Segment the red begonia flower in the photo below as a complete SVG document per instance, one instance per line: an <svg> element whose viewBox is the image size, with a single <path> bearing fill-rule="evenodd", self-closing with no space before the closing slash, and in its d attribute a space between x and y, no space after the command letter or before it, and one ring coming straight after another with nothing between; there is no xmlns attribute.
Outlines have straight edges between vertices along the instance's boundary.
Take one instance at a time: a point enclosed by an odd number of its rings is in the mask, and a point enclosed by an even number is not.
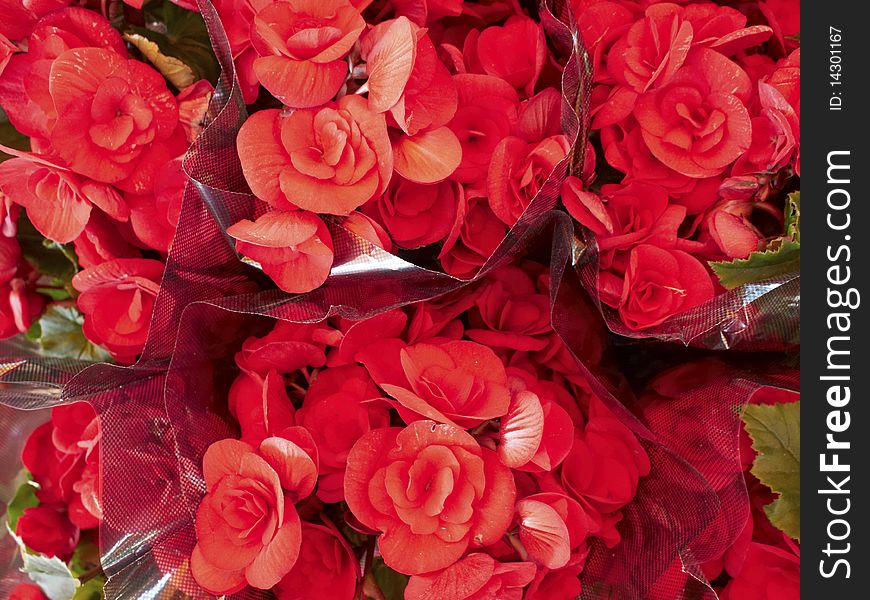
<svg viewBox="0 0 870 600"><path fill-rule="evenodd" d="M297 414L297 421L310 432L318 448L320 459L320 472L317 496L326 503L341 502L344 498L344 473L351 448L366 433L374 429L388 427L390 420L386 402L366 402L382 396L365 370L356 364L329 368L321 372L309 388L302 406Z"/></svg>
<svg viewBox="0 0 870 600"><path fill-rule="evenodd" d="M293 568L279 583L274 589L278 600L308 600L314 598L321 600L349 600L354 597L360 575L359 563L345 538L333 528L312 523L302 522L302 543L299 556Z"/></svg>
<svg viewBox="0 0 870 600"><path fill-rule="evenodd" d="M690 177L701 178L719 175L731 163L750 147L751 139L751 120L745 105L751 90L749 78L737 64L712 50L700 48L692 52L684 65L667 85L650 91L638 98L634 113L642 129L643 138L653 155L674 170Z"/></svg>
<svg viewBox="0 0 870 600"><path fill-rule="evenodd" d="M346 215L383 191L389 182L393 168L393 157L384 117L371 111L366 100L356 95L349 95L332 104L316 109L298 110L285 117L277 110L266 110L255 113L241 127L237 141L238 151L246 180L256 195L277 208L288 210L296 207L320 213Z"/></svg>
<svg viewBox="0 0 870 600"><path fill-rule="evenodd" d="M365 21L349 0L286 0L267 4L256 13L251 28L251 42L259 57L253 60L253 71L260 83L274 96L290 107L309 108L326 103L334 97L348 76L348 65L344 58L351 49L365 27Z"/></svg>
<svg viewBox="0 0 870 600"><path fill-rule="evenodd" d="M640 478L647 475L650 469L649 458L633 433L596 399L591 403L589 419L584 429L576 431L573 448L562 465L562 482L566 490L588 510L602 514L611 513L620 509L634 498Z"/></svg>
<svg viewBox="0 0 870 600"><path fill-rule="evenodd" d="M141 258L141 251L130 243L127 238L133 237L119 232L119 223L107 217L100 211L92 211L87 224L82 232L73 242L79 265L84 268L90 268L111 260L133 258Z"/></svg>
<svg viewBox="0 0 870 600"><path fill-rule="evenodd" d="M247 258L257 262L265 273L283 290L290 293L304 293L319 287L328 277L334 258L332 239L324 222L315 214L305 211L269 211L252 222L246 219L238 222L227 228L227 234L236 239L236 249Z"/></svg>
<svg viewBox="0 0 870 600"><path fill-rule="evenodd" d="M118 360L132 361L144 346L164 266L160 261L148 259L116 259L82 271L75 275L71 283L81 294L77 299L77 305L84 315L83 332L90 340L107 348Z"/></svg>
<svg viewBox="0 0 870 600"><path fill-rule="evenodd" d="M289 492L310 492L312 457L298 445L281 437L269 437L260 444L259 451L245 442L229 439L211 444L203 458L203 475L207 491L198 509L196 520L197 543L190 560L191 571L196 581L208 592L219 595L238 591L247 585L261 589L269 589L278 583L291 570L299 554L302 538L301 523Z"/></svg>
<svg viewBox="0 0 870 600"><path fill-rule="evenodd" d="M449 125L458 138L462 148L462 160L451 177L463 183L473 183L485 179L495 147L510 133L517 122L519 106L519 98L512 86L500 78L488 75L460 74L453 77L458 92L459 104L455 114Z"/></svg>
<svg viewBox="0 0 870 600"><path fill-rule="evenodd" d="M0 163L0 192L27 209L29 218L36 229L46 237L59 243L68 243L80 236L88 222L94 204L117 220L126 221L129 215L129 209L118 192L111 186L82 177L64 167L29 153L19 153L18 157Z"/></svg>
<svg viewBox="0 0 870 600"><path fill-rule="evenodd" d="M545 139L536 144L530 144L518 137L510 136L502 140L494 149L487 177L487 190L493 212L508 226L513 226L553 172L555 167L567 154L570 147L565 135L557 135Z"/></svg>
<svg viewBox="0 0 870 600"><path fill-rule="evenodd" d="M49 90L57 112L57 119L50 136L51 145L74 171L98 181L114 184L124 190L137 193L150 191L156 172L163 164L186 150L187 142L183 132L178 126L178 111L176 102L160 73L140 61L124 59L115 51L99 48L75 48L65 52L52 62Z"/></svg>
<svg viewBox="0 0 870 600"><path fill-rule="evenodd" d="M576 184L578 180L571 178L563 186L563 202L571 215L595 233L601 251L626 250L637 244L646 242L665 247L674 247L677 239L677 231L686 215L685 207L669 204L668 191L657 185L638 181L625 184L606 184L601 187L598 194L581 190Z"/></svg>
<svg viewBox="0 0 870 600"><path fill-rule="evenodd" d="M441 241L447 237L456 218L457 208L464 198L464 188L455 181L450 180L430 185L417 184L400 176L394 176L387 190L375 202L377 212L374 216L381 221L395 243L402 248L415 248Z"/></svg>
<svg viewBox="0 0 870 600"><path fill-rule="evenodd" d="M345 495L350 510L361 523L382 533L377 543L386 564L401 573L417 575L446 568L459 560L469 546L480 547L494 543L505 533L512 517L516 491L512 473L499 462L494 452L480 447L472 436L455 426L424 420L412 422L407 428L380 428L365 434L350 451L345 479Z"/></svg>
<svg viewBox="0 0 870 600"><path fill-rule="evenodd" d="M534 576L536 569L534 564L527 562L502 563L485 553L473 553L464 557L449 567L434 573L411 576L405 591L405 600L484 600L488 599L509 600L522 600L524 587L530 583Z"/></svg>
<svg viewBox="0 0 870 600"><path fill-rule="evenodd" d="M31 148L45 143L54 124L57 114L49 89L51 63L63 52L72 48L97 47L109 49L126 58L127 52L123 41L117 30L112 27L110 22L97 12L77 7L61 8L69 2L48 0L40 3L38 8L31 4L43 18L22 36L8 36L13 39L27 36L26 43L27 52L14 55L0 77L0 102L14 127L22 133L36 139L31 141ZM4 16L0 16L1 29L9 20ZM17 0L12 0L13 5L18 4Z"/></svg>
<svg viewBox="0 0 870 600"><path fill-rule="evenodd" d="M295 425L295 412L292 404L287 395L283 379L275 369L271 369L264 377L254 372L241 372L232 384L228 393L228 408L241 426L242 440L253 445L258 445L266 438L277 434L288 427Z"/></svg>
<svg viewBox="0 0 870 600"><path fill-rule="evenodd" d="M139 195L127 194L125 200L130 209L130 223L137 238L146 246L164 253L168 253L180 217L181 207L187 177L182 168L181 160L176 159L167 163L156 176L152 193Z"/></svg>
<svg viewBox="0 0 870 600"><path fill-rule="evenodd" d="M408 384L398 385L376 381L395 400L394 405L406 421L424 418L471 428L489 419L501 417L508 412L510 397L504 365L492 350L483 345L468 341L448 341L440 344L420 343L400 350L400 362Z"/></svg>
<svg viewBox="0 0 870 600"><path fill-rule="evenodd" d="M507 19L503 26L490 26L482 31L477 41L477 57L486 73L501 78L528 97L533 95L535 85L547 58L547 45L542 25L523 15L514 15Z"/></svg>
<svg viewBox="0 0 870 600"><path fill-rule="evenodd" d="M80 531L70 520L65 507L60 505L41 504L37 506L26 508L17 522L16 533L22 540L28 548L51 557L57 556L65 561L70 559L79 541Z"/></svg>
<svg viewBox="0 0 870 600"><path fill-rule="evenodd" d="M715 292L710 274L701 262L686 252L644 244L631 249L618 308L623 321L631 330L641 330L661 323L671 316L689 309L711 299Z"/></svg>
<svg viewBox="0 0 870 600"><path fill-rule="evenodd" d="M651 88L666 85L672 78L685 61L691 47L693 38L693 29L691 24L682 18L675 11L667 14L649 15L635 22L629 29L613 46L608 53L607 60L608 73L622 85L628 86L638 93L643 93Z"/></svg>

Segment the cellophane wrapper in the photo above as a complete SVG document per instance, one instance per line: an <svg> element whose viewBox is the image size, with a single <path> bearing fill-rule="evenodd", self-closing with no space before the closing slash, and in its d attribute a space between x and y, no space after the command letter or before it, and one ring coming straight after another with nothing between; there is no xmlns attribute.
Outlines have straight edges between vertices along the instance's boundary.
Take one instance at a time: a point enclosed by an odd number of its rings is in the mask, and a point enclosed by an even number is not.
<svg viewBox="0 0 870 600"><path fill-rule="evenodd" d="M335 245L336 262L327 283L310 293L292 296L277 290L263 274L240 260L224 230L229 224L264 210L246 188L235 148L236 132L246 117L224 29L210 0L198 2L222 70L203 130L183 162L190 179L143 355L132 367L45 358L23 341L0 344L0 404L29 411L20 415L4 409L0 422L10 434L0 447L5 465L15 464L26 434L47 417L44 408L84 400L96 408L102 425L101 473L104 515L99 537L108 598L175 597L208 598L191 576L186 562L195 543L194 514L205 489L200 465L204 451L212 442L238 434L225 400L236 370L232 357L246 337L267 332L277 320L313 323L334 315L357 320L463 288L519 256L532 255L550 262L552 325L574 355L589 387L639 437L653 464L618 527L623 541L613 549L594 544L582 575L583 599L637 600L651 596L677 600L716 598L698 566L730 546L746 521L749 505L737 448L741 409L760 385L797 389L796 373L778 365L782 352L798 344L799 276L743 286L645 332L643 336L709 350L740 349L754 354L717 353L729 366L718 375L686 386L664 411L646 412L615 367L590 371L582 361L590 341L610 332L628 335L615 316L603 310L597 298L597 252L591 234L577 227L557 203L561 182L574 165L583 164L591 71L568 1L548 0L538 10L552 46L568 58L563 75L563 130L575 149L552 173L538 195L475 278L465 281L414 264L379 248L333 222L329 224ZM616 356L661 356L667 352L613 335ZM19 580L13 549L7 552L5 537L0 549L4 577L0 590ZM647 378L666 367L667 361L645 361ZM637 380L632 363L613 359L604 364L617 365ZM270 597L264 592L245 591L232 598ZM687 361L686 350L671 362Z"/></svg>

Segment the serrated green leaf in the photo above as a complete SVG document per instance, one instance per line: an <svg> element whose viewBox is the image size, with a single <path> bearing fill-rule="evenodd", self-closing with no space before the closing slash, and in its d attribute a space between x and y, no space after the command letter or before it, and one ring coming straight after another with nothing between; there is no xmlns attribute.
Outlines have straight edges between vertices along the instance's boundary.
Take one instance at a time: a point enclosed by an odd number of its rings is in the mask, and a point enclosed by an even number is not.
<svg viewBox="0 0 870 600"><path fill-rule="evenodd" d="M26 474L26 480L18 488L14 496L7 506L7 521L9 526L13 531L16 529L18 520L26 509L40 505L36 496L37 486L32 480L28 474Z"/></svg>
<svg viewBox="0 0 870 600"><path fill-rule="evenodd" d="M775 277L800 271L800 246L799 242L786 239L778 239L771 243L767 250L754 252L747 258L730 261L710 262L711 267L725 288L732 289L748 283L758 282Z"/></svg>
<svg viewBox="0 0 870 600"><path fill-rule="evenodd" d="M782 403L770 405L748 405L744 413L743 420L757 454L751 473L780 496L765 509L772 524L794 539L800 540L800 401L791 403Z"/></svg>
<svg viewBox="0 0 870 600"><path fill-rule="evenodd" d="M800 191L796 191L788 195L785 207L785 236L800 244Z"/></svg>
<svg viewBox="0 0 870 600"><path fill-rule="evenodd" d="M75 307L58 304L52 304L39 320L41 332L38 342L44 355L92 361L106 361L110 359L108 353L88 340L82 332L83 316Z"/></svg>
<svg viewBox="0 0 870 600"><path fill-rule="evenodd" d="M404 597L404 592L409 580L409 576L396 572L385 564L380 556L375 556L372 562L371 572L378 586L386 599L387 600L402 600Z"/></svg>

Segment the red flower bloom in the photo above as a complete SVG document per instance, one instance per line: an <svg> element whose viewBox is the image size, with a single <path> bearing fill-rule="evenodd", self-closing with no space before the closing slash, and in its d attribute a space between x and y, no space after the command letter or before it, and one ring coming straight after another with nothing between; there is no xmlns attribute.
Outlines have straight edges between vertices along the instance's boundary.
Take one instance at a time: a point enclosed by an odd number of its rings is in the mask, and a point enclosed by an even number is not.
<svg viewBox="0 0 870 600"><path fill-rule="evenodd" d="M425 575L415 575L411 577L405 590L405 600L483 600L487 599L510 600L521 600L524 588L533 579L536 569L534 564L527 562L501 563L485 553L472 553L443 570Z"/></svg>
<svg viewBox="0 0 870 600"><path fill-rule="evenodd" d="M487 177L487 190L492 210L506 225L512 226L541 189L557 165L567 154L570 149L569 144L564 135L556 135L535 143L527 143L520 138L511 136L505 138L494 149Z"/></svg>
<svg viewBox="0 0 870 600"><path fill-rule="evenodd" d="M711 49L698 49L693 52L668 85L650 91L638 98L634 113L642 129L644 140L655 157L679 173L696 178L710 177L722 173L727 166L749 148L751 140L751 121L744 103L749 97L751 85L748 76L737 64Z"/></svg>
<svg viewBox="0 0 870 600"><path fill-rule="evenodd" d="M321 600L348 600L354 597L359 577L359 564L352 550L342 535L330 527L311 523L302 523L302 543L299 557L291 570L280 582L274 590L279 600L307 600L314 598Z"/></svg>
<svg viewBox="0 0 870 600"><path fill-rule="evenodd" d="M539 293L532 280L520 266L507 266L497 270L486 281L480 293L475 299L476 309L469 314L469 326L464 335L477 342L490 347L532 351L542 350L549 344L547 339L551 334L549 298L546 294Z"/></svg>
<svg viewBox="0 0 870 600"><path fill-rule="evenodd" d="M117 259L80 272L73 278L72 284L81 294L77 299L77 305L85 316L83 330L88 339L107 348L119 360L131 362L144 346L164 266L160 261L147 259Z"/></svg>
<svg viewBox="0 0 870 600"><path fill-rule="evenodd" d="M295 425L295 414L293 406L287 395L283 378L272 368L264 377L254 372L241 372L231 386L228 395L228 408L239 423L243 441L255 446L260 444L264 439L278 434L288 427Z"/></svg>
<svg viewBox="0 0 870 600"><path fill-rule="evenodd" d="M455 426L427 421L415 421L406 428L381 428L365 434L350 451L345 479L345 493L350 511L365 525L381 532L379 547L386 564L399 572L415 575L447 568L458 560L469 546L480 547L492 544L503 535L510 523L516 491L511 470L500 464L494 452L480 447L473 437Z"/></svg>
<svg viewBox="0 0 870 600"><path fill-rule="evenodd" d="M282 437L271 437L263 440L258 449L238 440L226 439L212 444L203 457L203 474L207 491L198 509L196 520L197 542L190 560L191 571L197 583L209 592L218 595L239 592L246 584L261 589L268 589L279 583L291 570L299 554L302 538L301 523L293 502L310 494L316 482L317 468L310 454L296 443Z"/></svg>
<svg viewBox="0 0 870 600"><path fill-rule="evenodd" d="M464 190L461 185L453 181L445 181L430 185L417 184L399 176L394 176L387 190L373 204L377 206L374 216L381 221L395 243L402 248L416 248L440 241L447 237L456 218L457 209L464 200Z"/></svg>
<svg viewBox="0 0 870 600"><path fill-rule="evenodd" d="M462 206L452 230L442 248L439 258L445 271L455 277L470 277L486 262L503 240L507 232L507 227L492 211L483 197L469 197L466 206Z"/></svg>
<svg viewBox="0 0 870 600"><path fill-rule="evenodd" d="M491 26L482 31L477 39L477 57L484 71L488 74L501 78L528 97L533 95L535 85L542 70L547 56L547 46L542 25L523 15L515 15L508 18L503 26Z"/></svg>
<svg viewBox="0 0 870 600"><path fill-rule="evenodd" d="M743 567L733 580L726 585L721 596L723 600L791 600L800 596L800 560L798 556L776 547L753 542L749 547Z"/></svg>
<svg viewBox="0 0 870 600"><path fill-rule="evenodd" d="M0 163L0 192L25 208L34 227L46 237L59 243L69 243L81 235L89 219L94 204L116 220L127 221L129 210L119 193L112 186L81 177L62 166L29 153L20 153L18 157Z"/></svg>
<svg viewBox="0 0 870 600"><path fill-rule="evenodd" d="M142 62L124 59L115 51L99 48L75 48L62 54L52 62L49 91L57 113L57 120L50 134L51 145L73 170L94 180L113 184L126 191L137 193L150 192L157 169L186 150L187 142L183 131L178 126L178 110L176 102L159 73Z"/></svg>
<svg viewBox="0 0 870 600"><path fill-rule="evenodd" d="M401 349L399 356L404 381L387 381L375 379L376 383L395 399L393 403L406 422L419 419L428 419L468 428L479 424L489 419L501 417L507 413L510 397L504 365L492 350L483 345L468 341L447 341L442 343L421 343Z"/></svg>
<svg viewBox="0 0 870 600"><path fill-rule="evenodd" d="M714 294L713 282L707 269L694 257L679 250L665 249L646 244L642 244L633 248L629 256L627 269L624 276L622 294L618 301L618 309L624 323L632 330L641 330L660 324L671 316L690 309L712 298Z"/></svg>
<svg viewBox="0 0 870 600"><path fill-rule="evenodd" d="M305 211L272 211L260 216L254 223L246 219L234 224L227 229L227 234L236 239L236 249L246 257L258 263L262 269L283 290L290 293L308 292L320 286L328 277L334 259L332 239L324 222L315 214Z"/></svg>
<svg viewBox="0 0 870 600"><path fill-rule="evenodd" d="M371 111L364 99L356 95L349 95L332 104L317 109L299 110L284 118L278 110L266 110L255 113L242 126L237 139L238 150L245 177L255 195L278 208L289 210L296 207L315 212L345 215L384 191L392 174L393 159L384 116Z"/></svg>
<svg viewBox="0 0 870 600"><path fill-rule="evenodd" d="M125 237L131 237L128 232L122 232L117 222L107 217L101 211L92 211L87 224L81 234L73 241L76 254L79 264L84 268L90 268L111 260L123 258L142 258L139 249L130 244Z"/></svg>
<svg viewBox="0 0 870 600"><path fill-rule="evenodd" d="M607 410L597 398L591 403L589 419L584 429L576 432L573 448L562 465L562 482L566 490L591 514L607 514L618 510L630 502L636 494L639 479L649 473L650 465L648 456L632 432Z"/></svg>
<svg viewBox="0 0 870 600"><path fill-rule="evenodd" d="M314 107L326 103L336 95L348 76L348 63L344 60L365 27L365 21L349 0L285 0L267 4L255 14L250 32L252 45L259 55L253 62L253 71L260 83L274 96L289 106L300 108Z"/></svg>
<svg viewBox="0 0 870 600"><path fill-rule="evenodd" d="M79 541L80 530L70 520L64 505L41 504L38 506L25 509L18 521L16 529L16 533L23 541L28 548L51 557L56 556L68 561Z"/></svg>
<svg viewBox="0 0 870 600"><path fill-rule="evenodd" d="M647 16L638 20L614 43L607 56L607 71L619 83L628 86L638 93L643 93L652 87L659 87L667 84L682 65L688 54L693 37L693 30L690 23L680 18L676 10L667 14L650 15L648 10Z"/></svg>
<svg viewBox="0 0 870 600"><path fill-rule="evenodd" d="M181 159L169 161L155 177L153 192L140 195L126 194L125 199L130 209L130 223L137 238L146 246L164 253L168 253L180 217L181 207L187 176L182 169Z"/></svg>
<svg viewBox="0 0 870 600"><path fill-rule="evenodd" d="M519 99L515 90L505 81L493 76L469 74L460 74L453 77L458 91L459 105L449 126L459 139L462 149L462 158L460 164L451 176L455 180L465 183L471 183L483 180L486 176L494 150L501 140L510 134L518 119Z"/></svg>
<svg viewBox="0 0 870 600"><path fill-rule="evenodd" d="M563 202L571 215L595 234L599 249L605 252L616 250L627 250L637 244L646 242L665 247L673 247L677 240L677 231L686 215L685 207L670 204L666 189L654 184L641 182L631 182L626 185L616 184L606 184L601 187L598 195L581 189L579 180L570 176L562 186Z"/></svg>
<svg viewBox="0 0 870 600"><path fill-rule="evenodd" d="M370 402L382 396L364 369L357 364L323 369L309 388L302 406L297 414L297 421L310 432L318 448L320 460L320 473L317 495L322 501L330 503L339 502L344 499L344 476L349 453L356 442L365 434L372 430L390 426L390 416L385 402Z"/></svg>

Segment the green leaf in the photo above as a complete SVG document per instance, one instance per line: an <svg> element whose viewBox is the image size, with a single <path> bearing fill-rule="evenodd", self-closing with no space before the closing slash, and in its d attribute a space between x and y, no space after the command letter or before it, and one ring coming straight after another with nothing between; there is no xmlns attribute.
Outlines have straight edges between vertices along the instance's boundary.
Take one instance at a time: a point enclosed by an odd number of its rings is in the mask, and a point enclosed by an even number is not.
<svg viewBox="0 0 870 600"><path fill-rule="evenodd" d="M103 591L106 579L103 575L89 580L81 585L76 591L72 600L102 600L104 597L104 591Z"/></svg>
<svg viewBox="0 0 870 600"><path fill-rule="evenodd" d="M784 403L769 405L748 405L743 416L746 429L752 440L753 447L758 454L752 467L752 473L762 482L780 496L764 509L772 524L796 540L800 540L800 401L791 403Z"/></svg>
<svg viewBox="0 0 870 600"><path fill-rule="evenodd" d="M724 287L732 289L747 283L752 283L791 273L800 272L800 242L779 238L769 244L767 250L754 252L747 258L730 261L710 262L711 267Z"/></svg>
<svg viewBox="0 0 870 600"><path fill-rule="evenodd" d="M83 316L75 307L58 304L51 304L39 320L41 332L38 342L44 355L92 361L106 361L110 359L108 353L88 340L82 332Z"/></svg>
<svg viewBox="0 0 870 600"><path fill-rule="evenodd" d="M215 84L220 73L220 69L213 52L204 21L199 13L184 9L170 2L151 2L146 7L146 16L150 19L145 27L129 26L125 32L135 34L155 43L161 55L174 58L192 71L195 80L206 79Z"/></svg>
<svg viewBox="0 0 870 600"><path fill-rule="evenodd" d="M404 597L404 592L409 580L409 576L396 572L385 564L381 556L375 556L372 562L371 571L378 586L386 599L387 600L402 600Z"/></svg>
<svg viewBox="0 0 870 600"><path fill-rule="evenodd" d="M785 208L785 233L786 237L791 239L800 244L800 191L796 191L787 196Z"/></svg>
<svg viewBox="0 0 870 600"><path fill-rule="evenodd" d="M25 510L39 505L39 501L36 496L37 486L31 479L29 474L26 474L27 480L19 486L14 496L7 506L7 521L9 526L13 531L16 529L18 521Z"/></svg>
<svg viewBox="0 0 870 600"><path fill-rule="evenodd" d="M68 600L75 597L79 582L72 574L66 564L58 557L49 558L40 554L32 554L22 551L22 556L24 564L22 570L35 583L40 587L45 595L51 600Z"/></svg>
<svg viewBox="0 0 870 600"><path fill-rule="evenodd" d="M17 232L16 236L21 246L24 257L39 273L52 277L63 285L67 284L78 271L78 262L72 244L63 245L47 239L35 229L23 211L17 223Z"/></svg>
<svg viewBox="0 0 870 600"><path fill-rule="evenodd" d="M100 567L100 555L98 547L93 538L87 537L83 533L83 538L74 551L70 564L70 571L77 577L81 577L86 574L91 572Z"/></svg>

